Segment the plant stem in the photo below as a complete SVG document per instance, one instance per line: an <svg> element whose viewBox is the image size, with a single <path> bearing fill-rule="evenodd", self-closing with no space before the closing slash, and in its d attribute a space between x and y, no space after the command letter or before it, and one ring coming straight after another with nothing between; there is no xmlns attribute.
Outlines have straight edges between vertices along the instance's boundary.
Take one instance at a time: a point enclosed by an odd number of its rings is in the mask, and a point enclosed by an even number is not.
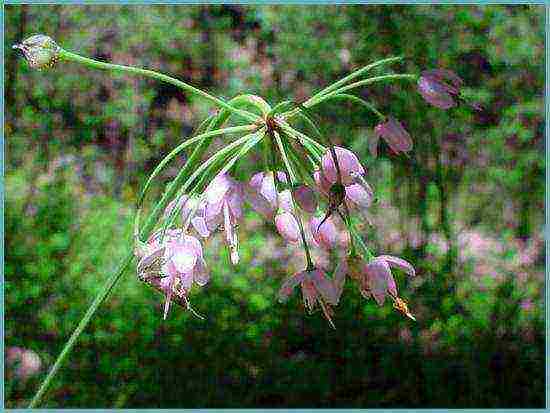
<svg viewBox="0 0 550 413"><path fill-rule="evenodd" d="M218 106L244 118L252 122L258 121L262 118L247 111L235 108L222 100L184 82L164 74L150 70L121 65L102 62L89 58L84 57L74 53L62 49L60 52L60 58L82 64L89 67L98 69L127 72L153 78L168 83L192 93L203 97Z"/></svg>
<svg viewBox="0 0 550 413"><path fill-rule="evenodd" d="M126 256L117 270L105 283L100 292L96 297L66 343L57 359L35 395L30 403L28 407L33 409L40 402L51 381L55 376L64 361L72 349L80 335L86 327L96 311L107 297L123 274L125 270L132 261L134 256L133 251L130 251Z"/></svg>

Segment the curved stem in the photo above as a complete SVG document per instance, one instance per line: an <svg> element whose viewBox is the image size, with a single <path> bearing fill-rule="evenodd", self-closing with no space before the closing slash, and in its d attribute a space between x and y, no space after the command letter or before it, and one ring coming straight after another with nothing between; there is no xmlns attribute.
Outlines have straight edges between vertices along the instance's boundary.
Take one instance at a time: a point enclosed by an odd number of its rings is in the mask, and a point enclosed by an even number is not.
<svg viewBox="0 0 550 413"><path fill-rule="evenodd" d="M216 105L244 118L252 122L260 120L260 117L250 112L235 108L218 98L207 93L184 82L164 74L156 72L151 70L121 65L102 62L89 58L84 57L74 53L61 49L60 54L60 58L82 64L86 66L98 69L125 72L141 75L159 80L168 83L192 93L203 97Z"/></svg>

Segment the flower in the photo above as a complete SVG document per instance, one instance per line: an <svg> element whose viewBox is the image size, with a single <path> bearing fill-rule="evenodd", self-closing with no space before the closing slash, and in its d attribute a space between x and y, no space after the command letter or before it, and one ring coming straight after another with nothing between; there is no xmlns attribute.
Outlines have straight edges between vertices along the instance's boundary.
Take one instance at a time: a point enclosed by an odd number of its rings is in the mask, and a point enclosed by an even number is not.
<svg viewBox="0 0 550 413"><path fill-rule="evenodd" d="M8 376L12 375L21 380L25 381L39 372L42 366L42 362L38 354L29 349L18 347L8 347L5 354L6 372Z"/></svg>
<svg viewBox="0 0 550 413"><path fill-rule="evenodd" d="M365 263L357 256L347 258L348 274L353 278L359 281L359 286L361 294L366 298L373 297L379 306L383 305L387 294L394 302L394 307L411 318L415 319L409 311L405 301L398 297L397 286L393 277L390 267L397 267L412 276L416 275L412 265L408 262L400 258L386 255L382 255L374 258L370 262Z"/></svg>
<svg viewBox="0 0 550 413"><path fill-rule="evenodd" d="M235 265L239 262L238 247L238 238L235 230L237 220L242 219L242 207L244 196L244 191L241 184L226 174L222 174L215 177L204 192L204 201L198 210L197 215L191 222L199 234L204 237L208 237L223 222L227 243L230 249L231 262Z"/></svg>
<svg viewBox="0 0 550 413"><path fill-rule="evenodd" d="M337 305L339 300L339 296L333 282L327 276L323 270L314 267L313 269L302 271L288 278L283 284L279 292L279 302L286 302L297 285L301 284L304 305L307 310L311 313L314 309L318 302L325 316L334 329L334 325L331 318L332 312L329 305Z"/></svg>
<svg viewBox="0 0 550 413"><path fill-rule="evenodd" d="M334 151L336 155L336 159L340 171L341 179L341 184L345 185L349 185L355 182L355 176L364 174L365 171L356 155L350 150L340 147L334 147ZM321 166L323 174L327 182L331 184L338 182L338 171L334 162L334 155L331 150L328 150L321 159Z"/></svg>
<svg viewBox="0 0 550 413"><path fill-rule="evenodd" d="M332 218L328 218L323 221L323 218L313 216L310 220L309 225L314 238L318 245L327 250L333 250L339 247L346 249L349 246L350 240L349 232L338 229Z"/></svg>
<svg viewBox="0 0 550 413"><path fill-rule="evenodd" d="M437 69L422 72L418 82L418 89L423 98L430 104L434 106L445 110L450 108L456 106L463 82L461 78L459 77L452 71L444 69Z"/></svg>
<svg viewBox="0 0 550 413"><path fill-rule="evenodd" d="M201 244L197 239L188 235L182 234L178 237L167 240L163 259L162 272L165 277L161 281L161 285L166 292L167 296L164 313L164 318L166 319L170 304L172 294L174 293L181 297L187 297L190 290L194 282L199 286L203 286L207 283L209 278L206 268L206 264L203 257Z"/></svg>
<svg viewBox="0 0 550 413"><path fill-rule="evenodd" d="M38 35L34 35L24 40L21 44L17 44L13 46L13 49L20 49L23 53L31 68L35 68L39 70L52 67L56 64L59 59L61 49L51 37L40 34Z"/></svg>
<svg viewBox="0 0 550 413"><path fill-rule="evenodd" d="M150 237L147 243L137 248L136 254L140 259L137 266L138 278L152 285L165 293L167 298L165 303L164 318L166 318L173 295L177 298L179 302L183 301L192 312L187 297L193 283L203 287L209 279L200 241L194 237L187 235L181 230L167 230L163 239L161 240L162 231L158 231Z"/></svg>
<svg viewBox="0 0 550 413"><path fill-rule="evenodd" d="M389 146L393 152L397 153L402 152L407 152L411 150L413 145L409 134L397 120L389 116L386 121L377 125L374 130L374 134L373 138L369 144L369 149L372 155L375 157L377 156L377 147L380 138L383 138Z"/></svg>

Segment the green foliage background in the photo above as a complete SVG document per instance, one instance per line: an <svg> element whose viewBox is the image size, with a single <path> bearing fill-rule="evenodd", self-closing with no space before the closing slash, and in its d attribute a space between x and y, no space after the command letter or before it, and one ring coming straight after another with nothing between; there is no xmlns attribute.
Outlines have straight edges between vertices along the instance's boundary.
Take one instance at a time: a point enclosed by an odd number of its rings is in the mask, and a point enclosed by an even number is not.
<svg viewBox="0 0 550 413"><path fill-rule="evenodd" d="M6 368L6 407L24 407L99 288L128 249L135 198L149 171L173 147L183 140L211 109L204 101L154 81L104 73L65 63L47 72L32 71L10 46L33 33L47 33L66 49L102 60L153 68L178 77L227 99L244 92L258 94L273 104L288 98L302 99L357 67L394 54L408 57L399 69L408 72L446 66L465 79L466 94L485 108L481 114L462 107L446 112L427 106L410 83L381 85L359 92L405 123L416 144L410 158L392 156L384 147L378 160L369 156L366 145L376 120L362 109L327 104L320 112L333 139L357 151L365 163L381 203L373 209L377 228L364 235L377 252L404 256L417 267L417 279L397 279L401 291L419 320L415 323L363 299L349 284L336 315L337 330L333 332L319 314L305 316L298 293L286 306L275 303L280 282L292 269L286 267L290 253L276 236L272 225L263 223L252 212L240 228L242 264L230 268L225 249L215 240L206 248L213 281L193 297L194 306L207 315L205 323L177 310L161 321L161 297L138 282L130 270L85 333L49 393L44 407L540 407L544 406L544 243L543 239L544 183L544 7L538 6L70 6L9 5L5 7L5 143L6 147L5 262L5 346L31 349L43 359L41 373L25 381ZM243 178L255 170L255 161L241 164ZM167 183L183 162L183 158L160 181Z"/></svg>

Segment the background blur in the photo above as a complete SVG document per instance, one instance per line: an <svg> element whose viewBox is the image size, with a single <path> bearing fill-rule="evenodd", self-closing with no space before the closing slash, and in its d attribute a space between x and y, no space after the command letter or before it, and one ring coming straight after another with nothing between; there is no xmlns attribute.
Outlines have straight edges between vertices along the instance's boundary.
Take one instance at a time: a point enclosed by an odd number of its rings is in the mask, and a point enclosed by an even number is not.
<svg viewBox="0 0 550 413"><path fill-rule="evenodd" d="M159 69L227 99L244 92L262 95L272 104L288 98L302 99L360 66L391 55L406 55L406 61L397 68L406 73L444 66L457 72L468 86L466 93L486 109L480 114L461 107L445 112L427 105L409 82L381 85L359 91L405 124L415 141L411 158L391 156L384 148L378 160L369 156L366 139L377 121L368 112L330 103L320 111L334 139L360 153L381 202L373 210L376 227L367 237L374 251L402 256L414 264L419 275L413 280L397 274L397 283L419 321L411 322L387 306L365 301L349 282L335 317L337 330L333 332L320 314L305 316L298 292L285 306L276 302L276 292L286 274L291 250L283 246L272 225L262 223L253 212L240 227L242 262L235 270L228 265L226 249L211 241L207 254L214 281L193 297L194 306L208 317L204 322L174 308L163 323L161 296L136 281L134 266L92 322L50 390L44 407L543 407L544 403L544 98L544 7L536 6L433 7L429 6L261 6L5 6L5 129L6 133L5 284L6 407L24 407L101 285L127 251L134 202L142 184L157 162L194 129L211 108L202 100L156 81L95 71L73 64L61 64L52 71L34 72L10 46L34 33L48 33L64 48L96 59ZM164 184L177 173L177 164L161 178ZM242 163L242 177L249 176L254 165Z"/></svg>

